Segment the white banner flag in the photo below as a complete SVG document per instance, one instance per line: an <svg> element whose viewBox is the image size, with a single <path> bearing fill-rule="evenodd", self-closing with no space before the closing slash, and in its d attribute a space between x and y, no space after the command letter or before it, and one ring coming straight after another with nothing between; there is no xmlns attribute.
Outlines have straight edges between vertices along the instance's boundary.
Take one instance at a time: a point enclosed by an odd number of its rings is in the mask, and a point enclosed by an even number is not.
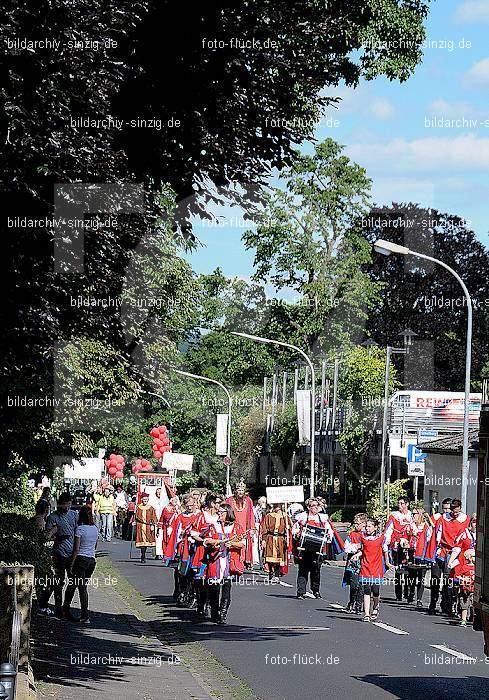
<svg viewBox="0 0 489 700"><path fill-rule="evenodd" d="M220 455L222 456L227 455L227 440L228 418L228 414L217 414L216 433L216 455Z"/></svg>
<svg viewBox="0 0 489 700"><path fill-rule="evenodd" d="M310 445L311 431L311 390L297 390L296 394L297 396L297 414L299 437L299 445Z"/></svg>

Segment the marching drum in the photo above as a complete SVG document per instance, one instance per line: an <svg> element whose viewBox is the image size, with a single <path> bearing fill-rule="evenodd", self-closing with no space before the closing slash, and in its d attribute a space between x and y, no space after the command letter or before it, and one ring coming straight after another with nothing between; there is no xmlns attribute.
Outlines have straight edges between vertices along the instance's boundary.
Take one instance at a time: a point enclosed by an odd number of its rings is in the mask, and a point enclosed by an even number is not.
<svg viewBox="0 0 489 700"><path fill-rule="evenodd" d="M318 555L325 556L326 554L325 548L330 542L330 536L328 531L323 527L306 524L303 528L299 544L297 548L298 552L308 551Z"/></svg>

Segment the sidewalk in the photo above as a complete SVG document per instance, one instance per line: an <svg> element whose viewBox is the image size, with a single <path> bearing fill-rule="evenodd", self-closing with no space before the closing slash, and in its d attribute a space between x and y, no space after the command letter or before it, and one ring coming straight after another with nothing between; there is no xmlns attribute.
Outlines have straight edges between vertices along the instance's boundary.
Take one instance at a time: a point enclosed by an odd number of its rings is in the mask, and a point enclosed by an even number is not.
<svg viewBox="0 0 489 700"><path fill-rule="evenodd" d="M68 622L33 615L32 641L33 647L33 667L39 699L80 700L100 698L107 700L159 700L166 697L184 700L192 699L207 700L216 697L182 664L177 657L154 636L148 624L139 620L129 612L123 600L117 592L101 583L100 587L90 587L91 625L81 626Z"/></svg>

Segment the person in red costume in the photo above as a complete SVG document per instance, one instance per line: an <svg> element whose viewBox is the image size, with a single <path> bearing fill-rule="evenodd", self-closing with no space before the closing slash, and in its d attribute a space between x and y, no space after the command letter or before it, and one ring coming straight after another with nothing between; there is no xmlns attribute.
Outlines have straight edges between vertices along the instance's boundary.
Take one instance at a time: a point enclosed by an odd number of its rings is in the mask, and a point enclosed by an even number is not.
<svg viewBox="0 0 489 700"><path fill-rule="evenodd" d="M402 497L398 498L398 510L391 513L387 521L385 531L386 545L390 553L391 561L395 567L395 593L397 601L402 601L404 588L404 597L408 598L408 588L404 574L404 567L406 563L407 549L404 545L409 541L411 534L411 525L413 521L412 513L409 509L409 499Z"/></svg>
<svg viewBox="0 0 489 700"><path fill-rule="evenodd" d="M444 613L448 615L452 615L453 603L452 589L448 583L449 573L448 564L452 550L455 547L457 538L469 527L470 521L470 517L461 511L461 501L458 499L452 499L450 512L444 514L438 519L435 532L436 540L436 563L440 570L443 577L442 598L441 608ZM436 614L436 604L438 599L439 589L432 582L432 599L429 610L430 614Z"/></svg>
<svg viewBox="0 0 489 700"><path fill-rule="evenodd" d="M226 501L232 508L235 516L235 520L242 532L247 532L245 539L244 555L243 555L245 567L251 569L253 562L253 533L249 530L255 530L256 526L253 503L250 497L246 495L246 485L242 479L236 485L233 496L228 497Z"/></svg>

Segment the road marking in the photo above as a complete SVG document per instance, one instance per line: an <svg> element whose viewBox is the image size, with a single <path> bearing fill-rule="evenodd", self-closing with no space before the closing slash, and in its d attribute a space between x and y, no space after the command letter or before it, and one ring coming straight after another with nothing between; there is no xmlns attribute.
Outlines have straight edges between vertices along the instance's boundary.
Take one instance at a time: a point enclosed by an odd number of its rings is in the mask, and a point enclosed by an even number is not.
<svg viewBox="0 0 489 700"><path fill-rule="evenodd" d="M407 632L403 630L386 624L381 622L372 622L372 624L386 630L399 635L409 635L409 632Z"/></svg>
<svg viewBox="0 0 489 700"><path fill-rule="evenodd" d="M445 652L452 655L456 657L467 661L476 662L477 660L476 658L469 656L465 654L452 649L444 645L435 645L431 644L432 647Z"/></svg>
<svg viewBox="0 0 489 700"><path fill-rule="evenodd" d="M333 609L344 610L346 609L345 606L338 604L334 603L330 603L330 607L335 608Z"/></svg>
<svg viewBox="0 0 489 700"><path fill-rule="evenodd" d="M284 587L293 588L293 585L283 581L280 581L279 584L280 585Z"/></svg>

